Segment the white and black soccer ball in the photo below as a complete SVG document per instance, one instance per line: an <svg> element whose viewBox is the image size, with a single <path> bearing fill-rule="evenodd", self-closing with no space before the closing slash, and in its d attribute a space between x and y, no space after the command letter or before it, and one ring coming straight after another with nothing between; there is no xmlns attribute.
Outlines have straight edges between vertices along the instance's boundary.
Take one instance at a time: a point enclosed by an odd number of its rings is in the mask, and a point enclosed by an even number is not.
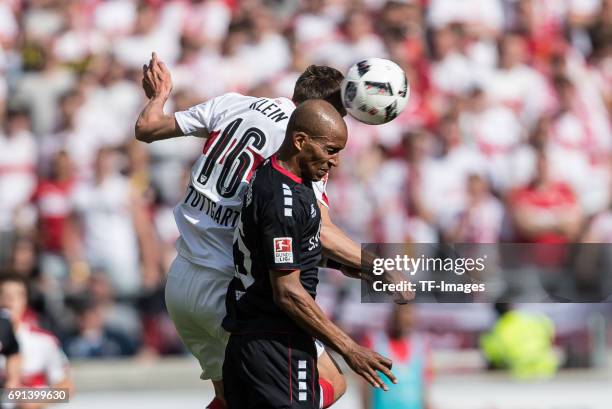
<svg viewBox="0 0 612 409"><path fill-rule="evenodd" d="M349 69L341 87L342 102L348 113L359 121L369 124L377 125L389 122L399 115L406 106L409 94L409 87L405 73L397 64L387 59L375 58L370 58L355 64Z"/></svg>

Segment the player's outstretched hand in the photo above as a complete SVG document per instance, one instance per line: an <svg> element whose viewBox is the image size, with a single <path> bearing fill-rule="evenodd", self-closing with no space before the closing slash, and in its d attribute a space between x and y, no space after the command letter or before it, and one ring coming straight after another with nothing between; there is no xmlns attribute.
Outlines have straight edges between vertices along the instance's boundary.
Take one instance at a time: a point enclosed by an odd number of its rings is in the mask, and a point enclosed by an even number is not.
<svg viewBox="0 0 612 409"><path fill-rule="evenodd" d="M173 85L170 72L164 63L158 59L157 55L154 51L148 65L143 65L143 77L142 86L148 99L157 98L167 99L171 93Z"/></svg>
<svg viewBox="0 0 612 409"><path fill-rule="evenodd" d="M389 390L387 386L382 380L377 372L378 371L382 373L395 384L397 380L391 371L392 361L369 349L356 344L354 344L351 349L343 354L344 359L353 371L364 378L370 385L377 388L381 388L386 391Z"/></svg>
<svg viewBox="0 0 612 409"><path fill-rule="evenodd" d="M388 270L383 274L382 278L385 283L396 284L401 284L402 282L407 280L405 274L399 271L395 270ZM414 299L415 293L404 286L400 288L406 288L405 290L393 292L393 299L396 304L406 304L410 301Z"/></svg>

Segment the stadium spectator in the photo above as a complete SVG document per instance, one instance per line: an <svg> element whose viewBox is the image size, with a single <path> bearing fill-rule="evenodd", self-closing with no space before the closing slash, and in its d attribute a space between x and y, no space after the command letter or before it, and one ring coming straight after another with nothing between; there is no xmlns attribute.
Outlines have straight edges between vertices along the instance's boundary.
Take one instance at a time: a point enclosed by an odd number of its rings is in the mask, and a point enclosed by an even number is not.
<svg viewBox="0 0 612 409"><path fill-rule="evenodd" d="M468 59L461 51L459 41L459 36L453 28L449 27L442 27L434 32L433 37L433 43L434 59L431 69L431 78L432 84L436 91L446 96L454 96L464 94L474 86L475 78L475 73Z"/></svg>
<svg viewBox="0 0 612 409"><path fill-rule="evenodd" d="M429 344L425 335L415 332L415 315L414 306L408 305L395 305L389 317L386 330L367 336L364 342L365 346L373 349L393 360L394 373L399 377L397 385L391 385L388 392L363 385L363 409L391 409L398 408L423 409L431 408L428 389L433 379L433 369Z"/></svg>
<svg viewBox="0 0 612 409"><path fill-rule="evenodd" d="M354 63L370 56L376 56L382 58L386 57L386 51L383 43L379 37L373 30L373 24L366 10L355 9L350 11L346 14L340 27L343 35L338 40L322 45L320 49L313 58L314 61L319 61L324 64L337 66L340 70L345 71Z"/></svg>
<svg viewBox="0 0 612 409"><path fill-rule="evenodd" d="M52 334L24 320L28 304L28 295L26 281L18 275L3 276L0 282L0 304L9 310L11 319L21 352L21 365L20 386L25 387L47 387L72 389L72 382L69 372L68 361L56 337ZM47 404L39 403L31 406L32 409L39 409L47 406Z"/></svg>
<svg viewBox="0 0 612 409"><path fill-rule="evenodd" d="M37 180L36 170L37 148L36 141L30 129L30 122L27 113L23 111L8 111L6 121L6 127L0 131L0 235L14 233L18 230L24 231L32 227L32 220L24 217L21 211L27 203L35 188Z"/></svg>
<svg viewBox="0 0 612 409"><path fill-rule="evenodd" d="M467 199L465 207L458 213L446 232L446 238L448 242L463 243L497 243L500 239L502 231L502 227L505 214L503 205L496 197L491 194L488 183L481 175L475 174L468 175L467 190Z"/></svg>
<svg viewBox="0 0 612 409"><path fill-rule="evenodd" d="M113 53L121 64L127 68L140 69L142 61L146 61L151 50L158 50L168 62L174 63L179 56L179 38L181 25L176 23L175 18L177 17L174 3L170 3L163 7L159 8L148 2L139 2L136 10L134 22L128 35L119 37L117 41L113 43Z"/></svg>
<svg viewBox="0 0 612 409"><path fill-rule="evenodd" d="M497 303L495 307L498 318L491 331L483 335L480 340L480 346L491 367L499 369L508 369L513 376L522 379L539 379L548 378L554 375L560 363L552 348L555 330L554 325L549 318L543 315L520 311L507 304Z"/></svg>
<svg viewBox="0 0 612 409"><path fill-rule="evenodd" d="M78 121L79 111L84 102L84 97L75 89L63 94L59 101L59 113L55 122L55 126L52 132L42 134L40 137L40 171L44 174L50 174L53 157L61 150L65 150L75 167L75 176L80 179L88 178L92 173L92 167L95 157L95 153L100 145L99 141L94 137L93 133L88 131L79 125Z"/></svg>
<svg viewBox="0 0 612 409"><path fill-rule="evenodd" d="M568 278L560 274L568 256L568 243L578 240L583 221L583 213L574 192L568 184L551 178L550 163L546 153L538 150L536 162L536 175L529 185L516 189L508 195L510 219L514 235L514 241L522 243L533 243L538 244L519 256L525 266L508 276L510 281L509 286L514 292L517 287L529 299L535 300L548 299L543 290L551 295L568 285Z"/></svg>
<svg viewBox="0 0 612 409"><path fill-rule="evenodd" d="M82 304L78 308L78 330L77 334L68 338L65 345L68 356L72 359L95 358L109 358L125 356L129 356L136 353L136 346L123 334L105 326L102 307L97 301L91 300L83 300Z"/></svg>
<svg viewBox="0 0 612 409"><path fill-rule="evenodd" d="M536 176L530 184L524 187L516 189L509 197L509 204L511 217L515 231L515 240L520 242L541 243L567 243L577 238L582 222L582 211L571 188L565 183L551 180L550 173L550 164L545 152L539 151L537 155L537 165Z"/></svg>
<svg viewBox="0 0 612 409"><path fill-rule="evenodd" d="M429 4L427 12L429 22L434 28L446 26L452 23L460 23L464 24L474 31L485 30L494 33L501 31L504 18L501 0L468 0L462 3L458 3L452 0L432 0Z"/></svg>
<svg viewBox="0 0 612 409"><path fill-rule="evenodd" d="M126 343L133 345L140 345L142 338L142 323L139 315L132 305L121 300L116 300L116 295L107 275L102 271L93 271L89 278L83 298L88 298L96 305L100 312L104 328L109 330L112 334L116 334L123 339L127 339ZM84 314L79 303L85 301L77 300L76 310L82 317Z"/></svg>
<svg viewBox="0 0 612 409"><path fill-rule="evenodd" d="M521 169L516 163L516 154L521 145L525 140L525 130L521 125L515 112L508 107L498 103L492 103L481 89L475 87L465 101L465 107L459 113L459 122L464 143L468 145L474 145L487 161L487 172L490 177L494 189L504 192L514 185L517 177L521 177Z"/></svg>
<svg viewBox="0 0 612 409"><path fill-rule="evenodd" d="M118 173L115 162L116 158L113 149L103 148L98 151L96 160L93 181L83 183L76 188L74 195L74 214L72 228L82 232L84 240L84 249L77 242L71 252L71 263L87 260L88 264L107 273L114 288L122 296L135 296L142 285L142 275L140 269L139 248L144 256L155 256L154 252L146 250L154 237L149 228L146 211L142 202L142 197L135 192L128 179ZM149 266L150 261L145 260L144 264Z"/></svg>
<svg viewBox="0 0 612 409"><path fill-rule="evenodd" d="M75 84L75 73L60 63L46 44L32 44L30 49L23 50L26 56L31 57L32 61L25 58L24 63L29 70L25 71L16 85L15 91L11 98L11 103L26 107L31 114L33 131L38 135L52 131L57 113L57 108L60 97L72 89Z"/></svg>
<svg viewBox="0 0 612 409"><path fill-rule="evenodd" d="M457 116L453 114L449 114L440 121L438 130L440 138L442 153L434 162L434 167L429 178L426 182L422 200L424 205L434 213L438 225L444 230L453 217L466 204L466 188L469 174L486 174L486 163L482 155L473 147L462 143L460 128ZM444 197L445 201L440 201L439 197Z"/></svg>
<svg viewBox="0 0 612 409"><path fill-rule="evenodd" d="M40 179L33 196L33 201L37 209L38 217L38 235L40 242L41 257L40 261L41 269L46 278L52 282L50 289L53 294L62 295L63 287L68 277L68 267L65 260L66 224L72 210L71 197L76 182L71 159L65 151L60 151L53 155L49 177Z"/></svg>
<svg viewBox="0 0 612 409"><path fill-rule="evenodd" d="M513 110L524 125L528 127L533 126L538 117L548 110L550 110L551 100L545 79L537 70L527 64L528 53L526 39L520 35L507 33L502 35L498 42L499 57L497 67L488 74L479 79L480 83L487 95L493 102L503 104Z"/></svg>

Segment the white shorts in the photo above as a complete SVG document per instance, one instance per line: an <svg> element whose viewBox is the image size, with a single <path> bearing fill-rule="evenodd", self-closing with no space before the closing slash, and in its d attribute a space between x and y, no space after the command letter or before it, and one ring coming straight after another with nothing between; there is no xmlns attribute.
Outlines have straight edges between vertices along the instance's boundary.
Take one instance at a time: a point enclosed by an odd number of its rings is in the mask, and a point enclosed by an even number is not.
<svg viewBox="0 0 612 409"><path fill-rule="evenodd" d="M198 360L202 370L201 379L221 380L225 349L230 335L221 326L222 321L226 314L225 297L229 283L234 274L209 269L193 263L179 254L171 265L166 284L165 297L168 312L176 327L178 333L186 347Z"/></svg>

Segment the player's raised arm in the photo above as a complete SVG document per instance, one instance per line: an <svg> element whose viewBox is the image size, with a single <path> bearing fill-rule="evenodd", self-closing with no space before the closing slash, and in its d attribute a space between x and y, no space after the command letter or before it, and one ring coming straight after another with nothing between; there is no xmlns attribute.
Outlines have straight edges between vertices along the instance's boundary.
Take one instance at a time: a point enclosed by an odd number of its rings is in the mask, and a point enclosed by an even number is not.
<svg viewBox="0 0 612 409"><path fill-rule="evenodd" d="M164 106L171 93L173 87L170 73L163 62L158 60L156 53L153 53L149 65L143 65L143 76L142 85L146 95L150 99L141 112L137 120L135 127L135 137L140 141L150 143L159 140L168 139L184 135L173 116L165 115L163 111Z"/></svg>
<svg viewBox="0 0 612 409"><path fill-rule="evenodd" d="M397 380L391 371L392 362L388 359L375 352L361 346L354 341L331 321L328 319L309 293L304 288L300 279L300 270L270 270L270 281L273 292L274 302L296 323L311 335L329 346L341 355L352 369L374 387L381 387L385 390L389 389L376 372L379 371L386 375L394 384Z"/></svg>

